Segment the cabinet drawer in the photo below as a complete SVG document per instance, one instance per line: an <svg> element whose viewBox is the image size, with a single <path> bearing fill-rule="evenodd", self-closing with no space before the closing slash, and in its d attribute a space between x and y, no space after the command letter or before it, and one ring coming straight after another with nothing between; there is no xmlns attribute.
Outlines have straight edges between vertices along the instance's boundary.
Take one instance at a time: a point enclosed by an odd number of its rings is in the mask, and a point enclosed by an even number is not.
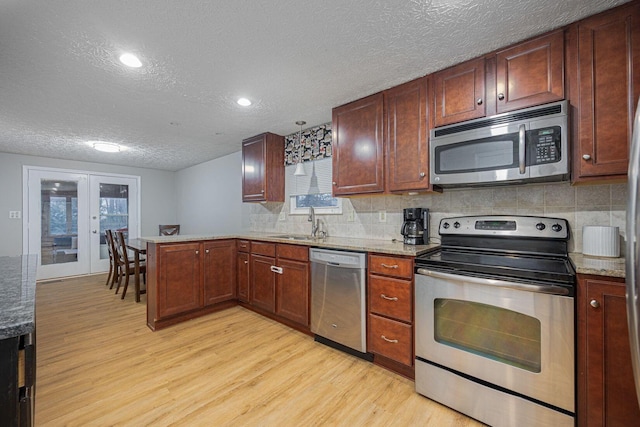
<svg viewBox="0 0 640 427"><path fill-rule="evenodd" d="M240 252L250 252L251 248L251 242L248 240L238 240L237 243L237 250Z"/></svg>
<svg viewBox="0 0 640 427"><path fill-rule="evenodd" d="M410 279L413 277L413 259L409 258L400 258L391 256L377 255L370 255L370 264L369 262L370 273L374 273Z"/></svg>
<svg viewBox="0 0 640 427"><path fill-rule="evenodd" d="M370 311L410 323L412 320L412 302L411 281L392 278L388 278L371 275L369 277L369 305Z"/></svg>
<svg viewBox="0 0 640 427"><path fill-rule="evenodd" d="M251 244L251 253L254 254L262 255L266 256L275 257L276 251L276 246L274 243L270 243L254 241Z"/></svg>
<svg viewBox="0 0 640 427"><path fill-rule="evenodd" d="M380 317L374 314L369 314L369 323L368 346L369 351L389 358L411 367L413 363L412 326L396 321Z"/></svg>
<svg viewBox="0 0 640 427"><path fill-rule="evenodd" d="M302 261L308 261L309 257L309 249L307 246L303 246L286 244L277 244L277 254L278 258L283 258Z"/></svg>

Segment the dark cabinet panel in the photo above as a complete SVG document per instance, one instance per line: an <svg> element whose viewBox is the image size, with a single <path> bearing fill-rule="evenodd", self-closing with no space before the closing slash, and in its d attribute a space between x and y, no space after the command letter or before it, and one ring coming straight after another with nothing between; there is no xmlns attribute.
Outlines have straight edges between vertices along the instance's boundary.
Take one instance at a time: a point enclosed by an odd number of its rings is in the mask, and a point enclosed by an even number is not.
<svg viewBox="0 0 640 427"><path fill-rule="evenodd" d="M334 196L366 193L384 192L384 163L383 140L383 94L379 93L333 109L332 115L333 143L333 192Z"/></svg>
<svg viewBox="0 0 640 427"><path fill-rule="evenodd" d="M160 246L158 257L159 276L157 284L157 316L161 318L200 308L202 304L200 243L183 243L164 246Z"/></svg>
<svg viewBox="0 0 640 427"><path fill-rule="evenodd" d="M284 137L269 133L265 133L242 141L242 157L243 161L242 174L243 202L259 202L263 201L274 202L284 202Z"/></svg>
<svg viewBox="0 0 640 427"><path fill-rule="evenodd" d="M242 252L238 252L237 257L237 296L239 300L246 303L249 302L249 281L250 275L249 254Z"/></svg>
<svg viewBox="0 0 640 427"><path fill-rule="evenodd" d="M637 424L640 419L640 410L636 397L632 369L626 311L625 285L623 280L594 276L579 276L578 295L578 317L577 321L578 341L577 355L578 377L578 426L590 426L625 427Z"/></svg>
<svg viewBox="0 0 640 427"><path fill-rule="evenodd" d="M579 22L572 27L569 45L571 50L569 75L571 80L570 102L577 112L574 120L574 173L573 178L574 182L613 178L626 179L633 116L640 92L640 3L635 3L591 17Z"/></svg>
<svg viewBox="0 0 640 427"><path fill-rule="evenodd" d="M251 279L250 287L251 299L251 304L267 311L271 313L275 313L275 274L272 270L272 267L275 266L275 258L252 254L250 263Z"/></svg>
<svg viewBox="0 0 640 427"><path fill-rule="evenodd" d="M236 298L236 245L235 240L222 240L218 241L205 242L203 245L204 251L204 280L203 285L204 301L204 305L209 305Z"/></svg>
<svg viewBox="0 0 640 427"><path fill-rule="evenodd" d="M434 85L434 127L442 126L466 120L484 117L486 101L485 96L485 58L478 58L435 73L433 77Z"/></svg>
<svg viewBox="0 0 640 427"><path fill-rule="evenodd" d="M309 327L309 305L310 295L309 272L309 263L285 259L278 259L278 267L282 269L282 273L277 275L276 314L298 323L306 327Z"/></svg>
<svg viewBox="0 0 640 427"><path fill-rule="evenodd" d="M387 191L392 192L413 191L426 190L430 189L429 183L428 110L428 93L427 78L421 78L393 88L384 92L385 130L385 136L384 141L387 154Z"/></svg>
<svg viewBox="0 0 640 427"><path fill-rule="evenodd" d="M564 30L559 30L543 36L498 52L496 56L496 83L497 113L501 113L564 99Z"/></svg>

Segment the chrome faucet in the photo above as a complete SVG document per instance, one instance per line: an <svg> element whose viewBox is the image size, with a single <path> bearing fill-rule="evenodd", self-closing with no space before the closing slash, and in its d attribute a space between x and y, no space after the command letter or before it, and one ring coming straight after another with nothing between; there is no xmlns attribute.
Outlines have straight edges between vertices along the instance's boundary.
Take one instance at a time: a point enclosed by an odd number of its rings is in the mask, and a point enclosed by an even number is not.
<svg viewBox="0 0 640 427"><path fill-rule="evenodd" d="M314 209L311 205L309 208L309 212L308 221L312 223L311 230L311 237L315 239L319 228L319 218L316 222L315 211Z"/></svg>

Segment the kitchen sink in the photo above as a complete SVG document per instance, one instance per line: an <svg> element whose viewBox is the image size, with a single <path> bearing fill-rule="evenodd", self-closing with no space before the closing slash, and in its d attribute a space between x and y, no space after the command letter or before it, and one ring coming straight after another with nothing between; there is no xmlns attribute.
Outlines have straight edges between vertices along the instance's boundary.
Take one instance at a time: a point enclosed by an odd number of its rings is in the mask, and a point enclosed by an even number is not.
<svg viewBox="0 0 640 427"><path fill-rule="evenodd" d="M304 241L311 241L315 240L315 239L309 236L293 235L274 235L268 237L283 239L291 240Z"/></svg>

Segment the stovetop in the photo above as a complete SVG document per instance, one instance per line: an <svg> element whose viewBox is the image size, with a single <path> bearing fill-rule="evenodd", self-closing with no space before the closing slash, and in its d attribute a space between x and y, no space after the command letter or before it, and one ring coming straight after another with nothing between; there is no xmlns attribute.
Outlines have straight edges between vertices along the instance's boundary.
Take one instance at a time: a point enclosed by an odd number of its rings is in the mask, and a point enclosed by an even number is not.
<svg viewBox="0 0 640 427"><path fill-rule="evenodd" d="M441 221L439 231L442 241L441 246L416 258L416 269L425 268L456 274L532 283L550 283L571 287L575 285L575 270L568 256L567 244L570 234L568 222L563 219L556 218L521 216L469 216L446 218Z"/></svg>

